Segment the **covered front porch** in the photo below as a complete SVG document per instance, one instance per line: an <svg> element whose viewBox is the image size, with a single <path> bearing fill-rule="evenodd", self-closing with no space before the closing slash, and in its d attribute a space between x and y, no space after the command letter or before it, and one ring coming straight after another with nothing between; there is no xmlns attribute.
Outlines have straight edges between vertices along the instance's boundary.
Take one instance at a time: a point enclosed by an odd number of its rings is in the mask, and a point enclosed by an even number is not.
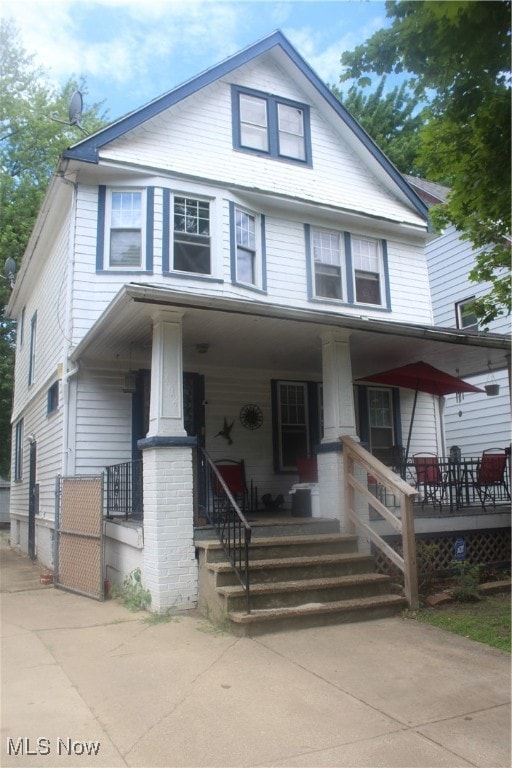
<svg viewBox="0 0 512 768"><path fill-rule="evenodd" d="M163 610L172 605L193 606L197 599L197 566L194 543L195 529L203 522L200 449L204 448L213 463L222 459L243 460L250 497L257 502L249 511L251 519L274 514L295 521L291 491L300 482L295 459L317 456L318 476L315 516L339 521L341 531L348 531L340 437L349 434L383 456L400 442L412 411L413 392L374 387L387 418L383 430L368 418L369 388L353 386L354 381L381 369L420 358L463 377L487 369L490 360L494 370L506 365L507 343L500 337L474 337L365 318L225 299L211 299L150 286L128 285L120 293L73 352L72 363L80 366L72 385L79 402L82 391L94 392L94 396L111 415L112 433L102 440L106 428L98 416L94 470L113 465L143 469L126 494L137 517L143 510L141 559L145 584L152 592L154 610ZM418 428L412 437L411 452L426 450L443 455L441 418L437 401L420 395L416 413ZM85 449L79 440L70 450L69 473L83 471ZM107 514L119 522L129 511L127 503ZM273 511L263 506L264 496L277 506ZM88 431L95 429L95 417L89 414Z"/></svg>

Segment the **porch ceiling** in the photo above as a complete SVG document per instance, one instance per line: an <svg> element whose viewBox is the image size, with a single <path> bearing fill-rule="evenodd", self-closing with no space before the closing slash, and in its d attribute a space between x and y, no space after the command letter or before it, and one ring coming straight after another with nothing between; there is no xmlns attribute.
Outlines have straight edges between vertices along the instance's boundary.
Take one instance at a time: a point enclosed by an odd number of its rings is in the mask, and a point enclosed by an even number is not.
<svg viewBox="0 0 512 768"><path fill-rule="evenodd" d="M153 286L127 285L118 295L73 352L72 361L81 360L89 364L102 365L114 362L133 368L150 367L153 317L161 309L183 311L183 356L185 370L199 370L207 366L231 367L303 372L320 375L322 366L321 337L324 332L342 329L349 331L353 374L353 379L421 359L454 375L464 377L487 372L489 361L493 370L506 368L510 343L506 336L494 334L465 334L453 329L428 328L318 311L294 310L287 307L196 296ZM195 347L199 344L209 344L208 353L199 353Z"/></svg>

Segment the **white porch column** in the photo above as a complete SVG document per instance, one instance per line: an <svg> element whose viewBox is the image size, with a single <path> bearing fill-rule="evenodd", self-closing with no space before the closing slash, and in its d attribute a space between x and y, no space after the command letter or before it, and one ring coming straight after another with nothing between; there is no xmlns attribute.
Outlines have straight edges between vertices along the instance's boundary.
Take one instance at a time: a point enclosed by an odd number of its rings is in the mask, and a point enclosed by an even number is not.
<svg viewBox="0 0 512 768"><path fill-rule="evenodd" d="M187 436L184 428L183 411L182 313L161 310L154 316L151 381L150 419L148 436L137 444L143 453L144 527L143 584L151 592L152 600L151 610L159 614L171 608L193 608L197 605L198 572L193 537L193 473L192 452L197 440Z"/></svg>
<svg viewBox="0 0 512 768"><path fill-rule="evenodd" d="M342 531L348 531L348 525L345 515L343 466L339 436L346 434L356 438L356 429L349 339L350 335L349 331L337 330L325 333L322 337L324 435L318 453L320 508L322 516L340 519Z"/></svg>

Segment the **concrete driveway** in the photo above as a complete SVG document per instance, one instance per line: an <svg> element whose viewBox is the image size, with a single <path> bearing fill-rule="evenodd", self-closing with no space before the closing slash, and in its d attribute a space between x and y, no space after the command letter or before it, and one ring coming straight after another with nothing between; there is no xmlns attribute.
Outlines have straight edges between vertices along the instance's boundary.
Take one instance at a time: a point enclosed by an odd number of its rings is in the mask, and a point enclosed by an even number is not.
<svg viewBox="0 0 512 768"><path fill-rule="evenodd" d="M304 766L433 768L439 766L510 767L510 655L468 640L402 618L296 631L241 640L214 629L197 614L180 615L165 623L149 622L146 614L133 614L114 601L98 602L40 584L38 567L2 545L2 723L1 766L110 768L114 766L166 766Z"/></svg>

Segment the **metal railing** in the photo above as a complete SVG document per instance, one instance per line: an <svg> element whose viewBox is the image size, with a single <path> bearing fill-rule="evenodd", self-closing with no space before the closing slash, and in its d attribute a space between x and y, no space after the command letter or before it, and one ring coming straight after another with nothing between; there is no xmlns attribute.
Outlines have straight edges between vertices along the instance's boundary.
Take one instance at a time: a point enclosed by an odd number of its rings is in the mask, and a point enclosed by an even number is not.
<svg viewBox="0 0 512 768"><path fill-rule="evenodd" d="M123 517L125 520L129 518L143 519L143 459L111 465L105 468L105 517Z"/></svg>
<svg viewBox="0 0 512 768"><path fill-rule="evenodd" d="M207 519L214 529L226 555L241 585L245 591L247 613L251 613L250 592L249 548L251 540L252 530L237 502L217 468L204 449L200 449L203 459L204 481L204 509Z"/></svg>
<svg viewBox="0 0 512 768"><path fill-rule="evenodd" d="M410 608L415 609L418 605L418 586L413 508L413 497L417 495L417 490L413 488L349 436L342 436L345 483L345 493L348 515L352 528L371 540L376 547L404 573L405 595ZM370 507L388 522L401 536L403 557L393 549L371 526L368 511ZM370 485L380 484L396 501L396 505L400 510L400 518L396 515L378 498L372 492ZM363 503L359 503L362 497Z"/></svg>

